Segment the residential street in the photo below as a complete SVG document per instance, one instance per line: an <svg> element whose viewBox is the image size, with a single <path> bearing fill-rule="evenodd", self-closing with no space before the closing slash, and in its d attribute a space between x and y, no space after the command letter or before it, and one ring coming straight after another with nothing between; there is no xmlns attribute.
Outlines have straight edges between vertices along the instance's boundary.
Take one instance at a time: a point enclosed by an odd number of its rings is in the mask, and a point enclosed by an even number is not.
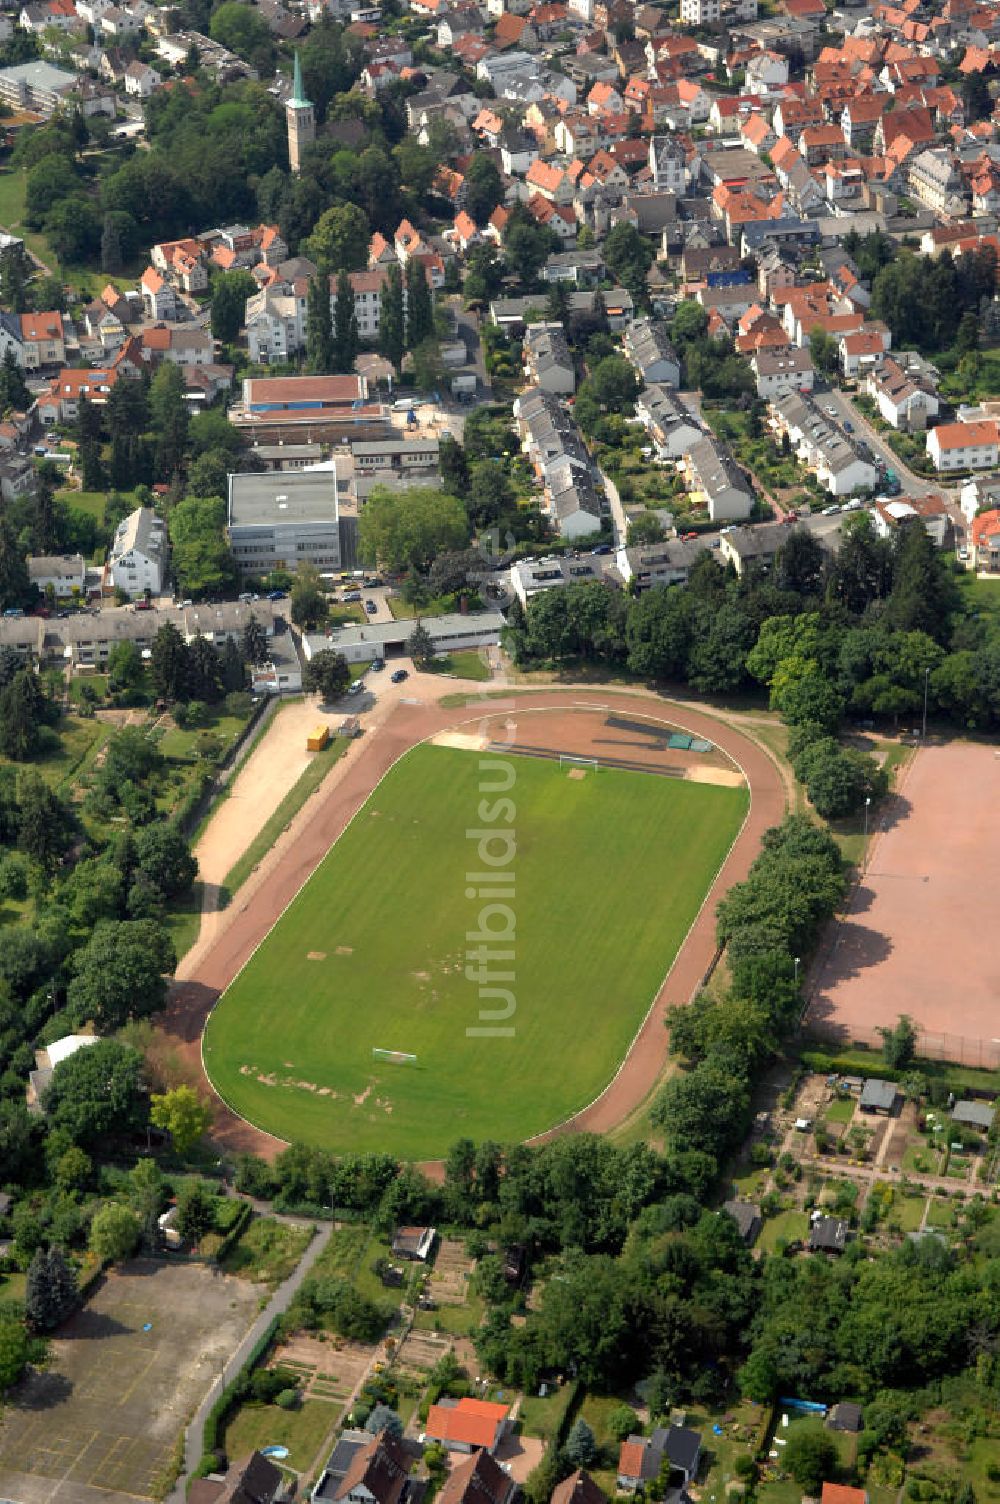
<svg viewBox="0 0 1000 1504"><path fill-rule="evenodd" d="M288 1310L296 1293L329 1241L333 1228L332 1222L319 1229L292 1275L276 1290L240 1345L212 1384L188 1427L185 1439L185 1458L183 1470L168 1498L169 1504L183 1504L186 1496L186 1482L199 1462L203 1451L204 1426L210 1410L222 1391L234 1378L273 1319Z"/></svg>
<svg viewBox="0 0 1000 1504"><path fill-rule="evenodd" d="M855 433L867 442L876 458L881 461L899 477L904 493L917 497L933 494L947 495L949 488L937 480L928 480L917 475L903 463L845 393L834 387L825 391L816 390L816 401L822 410L832 406L837 407L840 423L846 420L852 423Z"/></svg>

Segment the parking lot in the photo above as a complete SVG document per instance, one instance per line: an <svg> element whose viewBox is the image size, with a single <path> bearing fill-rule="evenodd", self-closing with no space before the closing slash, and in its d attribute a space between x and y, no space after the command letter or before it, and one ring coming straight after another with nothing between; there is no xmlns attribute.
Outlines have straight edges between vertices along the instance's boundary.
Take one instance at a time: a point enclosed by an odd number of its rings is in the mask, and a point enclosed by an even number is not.
<svg viewBox="0 0 1000 1504"><path fill-rule="evenodd" d="M253 1321L259 1307L259 1288L204 1266L139 1259L103 1279L87 1303L61 1330L52 1344L50 1365L43 1371L34 1371L9 1397L0 1422L0 1498L22 1504L121 1504L158 1495L166 1478L183 1425Z"/></svg>

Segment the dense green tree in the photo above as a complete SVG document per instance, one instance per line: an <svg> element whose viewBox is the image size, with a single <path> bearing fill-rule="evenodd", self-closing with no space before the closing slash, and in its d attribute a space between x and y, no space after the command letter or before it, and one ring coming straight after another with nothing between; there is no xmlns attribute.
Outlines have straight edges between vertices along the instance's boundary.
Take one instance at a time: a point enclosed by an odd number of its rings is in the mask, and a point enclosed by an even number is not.
<svg viewBox="0 0 1000 1504"><path fill-rule="evenodd" d="M121 1202L109 1201L99 1208L92 1220L90 1234L90 1249L103 1264L120 1264L132 1255L141 1237L141 1225L135 1212Z"/></svg>
<svg viewBox="0 0 1000 1504"><path fill-rule="evenodd" d="M46 1112L53 1125L66 1130L72 1141L86 1147L99 1144L110 1133L131 1131L142 1126L148 1117L148 1103L142 1091L142 1057L131 1047L107 1038L81 1050L56 1066L45 1096Z"/></svg>
<svg viewBox="0 0 1000 1504"><path fill-rule="evenodd" d="M307 299L306 330L306 361L308 372L318 375L329 374L334 368L334 345L331 312L330 280L328 274L318 273L309 280Z"/></svg>
<svg viewBox="0 0 1000 1504"><path fill-rule="evenodd" d="M303 672L303 687L308 691L319 692L324 703L331 704L340 699L346 691L351 679L349 665L343 655L333 649L319 649L308 661Z"/></svg>
<svg viewBox="0 0 1000 1504"><path fill-rule="evenodd" d="M173 944L165 931L151 919L125 921L103 921L97 925L87 943L74 957L74 975L67 990L67 1002L79 1026L91 1019L100 1030L119 1028L131 1018L146 1016L161 1009L166 997L165 974L173 971L176 961Z"/></svg>
<svg viewBox="0 0 1000 1504"><path fill-rule="evenodd" d="M162 819L135 833L135 864L166 898L173 898L189 892L197 874L198 866L187 840L177 825Z"/></svg>
<svg viewBox="0 0 1000 1504"><path fill-rule="evenodd" d="M466 187L467 193L466 210L480 228L486 225L495 208L504 201L504 187L502 177L495 163L487 153L475 153L466 171Z"/></svg>
<svg viewBox="0 0 1000 1504"><path fill-rule="evenodd" d="M39 745L40 733L47 718L45 696L37 676L30 667L19 671L12 680L0 693L0 749L6 757L23 762L33 757Z"/></svg>
<svg viewBox="0 0 1000 1504"><path fill-rule="evenodd" d="M291 591L291 614L293 622L298 626L313 631L317 630L325 624L328 614L328 603L316 568L308 564L300 564Z"/></svg>
<svg viewBox="0 0 1000 1504"><path fill-rule="evenodd" d="M74 1309L78 1299L75 1277L62 1250L55 1246L45 1249L38 1247L28 1268L25 1296L25 1316L35 1331L48 1332L58 1327Z"/></svg>
<svg viewBox="0 0 1000 1504"><path fill-rule="evenodd" d="M23 1323L11 1314L0 1313L0 1396L14 1385L23 1373L27 1365L29 1353L29 1342Z"/></svg>
<svg viewBox="0 0 1000 1504"><path fill-rule="evenodd" d="M232 587L235 579L235 566L225 533L227 505L222 496L200 497L188 495L173 508L169 521L173 568L181 591L192 598L222 594Z"/></svg>
<svg viewBox="0 0 1000 1504"><path fill-rule="evenodd" d="M420 669L427 669L433 661L435 656L435 648L433 639L427 629L418 618L406 644L406 650L412 659L416 667Z"/></svg>
<svg viewBox="0 0 1000 1504"><path fill-rule="evenodd" d="M214 277L211 287L211 330L214 337L226 345L235 343L244 324L247 299L258 291L258 286L249 271L239 268L228 272L221 272ZM238 8L245 11L246 5L239 4Z"/></svg>
<svg viewBox="0 0 1000 1504"><path fill-rule="evenodd" d="M155 465L160 479L171 479L182 469L187 449L189 411L185 396L185 384L182 371L176 363L168 360L162 363L152 378L149 391L149 406L150 416L156 435Z"/></svg>
<svg viewBox="0 0 1000 1504"><path fill-rule="evenodd" d="M359 521L359 553L362 558L392 571L400 571L410 568L424 573L438 553L462 549L468 541L469 525L465 510L456 498L429 487L409 487L395 492L376 487L363 509Z"/></svg>
<svg viewBox="0 0 1000 1504"><path fill-rule="evenodd" d="M401 270L394 263L388 271L380 305L379 350L386 359L390 361L398 373L401 367L406 342L405 333L404 293Z"/></svg>
<svg viewBox="0 0 1000 1504"><path fill-rule="evenodd" d="M406 264L406 346L412 352L425 340L433 335L434 329L432 296L424 264L414 256Z"/></svg>
<svg viewBox="0 0 1000 1504"><path fill-rule="evenodd" d="M186 1183L177 1200L177 1227L182 1236L193 1244L197 1244L205 1234L211 1230L215 1221L215 1199L201 1180L193 1180Z"/></svg>
<svg viewBox="0 0 1000 1504"><path fill-rule="evenodd" d="M253 666L260 666L268 661L269 653L266 633L260 622L252 616L244 627L240 643L240 651L243 661Z"/></svg>
<svg viewBox="0 0 1000 1504"><path fill-rule="evenodd" d="M351 372L360 347L360 340L354 291L347 271L341 271L337 278L333 322L332 347L332 368L337 372Z"/></svg>
<svg viewBox="0 0 1000 1504"><path fill-rule="evenodd" d="M19 811L17 841L19 849L44 870L52 870L69 847L75 828L75 823L71 812L35 770L31 768L20 775L17 784L18 807Z"/></svg>
<svg viewBox="0 0 1000 1504"><path fill-rule="evenodd" d="M303 247L303 253L315 262L322 272L329 274L362 269L366 266L371 233L368 217L357 203L345 203L328 208L320 217L310 237Z"/></svg>
<svg viewBox="0 0 1000 1504"><path fill-rule="evenodd" d="M838 1453L834 1440L819 1421L806 1420L790 1431L784 1450L783 1465L805 1494L817 1496L838 1466Z"/></svg>
<svg viewBox="0 0 1000 1504"><path fill-rule="evenodd" d="M0 610L23 605L29 595L29 581L24 549L20 545L8 518L0 515Z"/></svg>
<svg viewBox="0 0 1000 1504"><path fill-rule="evenodd" d="M182 1156L186 1155L204 1135L210 1125L212 1115L210 1106L190 1087L183 1084L161 1095L153 1094L151 1098L151 1121L153 1125L169 1132L176 1152Z"/></svg>

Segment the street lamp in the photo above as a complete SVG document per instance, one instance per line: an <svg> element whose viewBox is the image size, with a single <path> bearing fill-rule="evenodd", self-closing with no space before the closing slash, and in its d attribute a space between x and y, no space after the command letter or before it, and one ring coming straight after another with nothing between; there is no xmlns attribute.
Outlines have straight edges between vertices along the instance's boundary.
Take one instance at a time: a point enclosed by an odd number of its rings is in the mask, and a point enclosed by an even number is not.
<svg viewBox="0 0 1000 1504"><path fill-rule="evenodd" d="M926 742L927 728L928 694L930 667L925 667L925 675L923 708L922 741Z"/></svg>
<svg viewBox="0 0 1000 1504"><path fill-rule="evenodd" d="M801 962L801 958L797 956L794 959L794 984L797 988L799 969Z"/></svg>
<svg viewBox="0 0 1000 1504"><path fill-rule="evenodd" d="M867 796L865 800L864 813L864 858L866 861L867 855L868 828L869 814L869 810L871 802L871 796Z"/></svg>

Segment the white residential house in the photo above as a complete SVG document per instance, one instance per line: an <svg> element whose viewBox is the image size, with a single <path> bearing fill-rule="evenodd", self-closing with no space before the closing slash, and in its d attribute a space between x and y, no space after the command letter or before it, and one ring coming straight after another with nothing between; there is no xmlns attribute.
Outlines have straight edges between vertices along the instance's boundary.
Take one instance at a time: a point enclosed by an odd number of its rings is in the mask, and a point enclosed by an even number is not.
<svg viewBox="0 0 1000 1504"><path fill-rule="evenodd" d="M813 390L815 373L809 348L788 347L783 349L760 349L754 352L750 362L756 378L758 396L769 400L780 393L790 391L809 392Z"/></svg>
<svg viewBox="0 0 1000 1504"><path fill-rule="evenodd" d="M35 370L48 365L64 365L66 361L65 336L62 315L57 311L20 315L21 340L24 354L23 363L27 370Z"/></svg>
<svg viewBox="0 0 1000 1504"><path fill-rule="evenodd" d="M937 470L979 469L996 466L1000 455L1000 426L995 420L979 420L966 423L958 422L940 425L930 430L927 435L926 448Z"/></svg>
<svg viewBox="0 0 1000 1504"><path fill-rule="evenodd" d="M680 18L682 22L695 26L705 26L719 21L721 16L721 5L720 0L681 0L680 11Z"/></svg>
<svg viewBox="0 0 1000 1504"><path fill-rule="evenodd" d="M130 96L141 99L149 98L157 87L161 86L162 80L158 72L147 64L135 59L126 66L124 77L125 93Z"/></svg>
<svg viewBox="0 0 1000 1504"><path fill-rule="evenodd" d="M650 138L649 157L649 165L656 191L667 191L680 195L684 193L687 179L687 163L685 149L676 138L669 136L654 136Z"/></svg>
<svg viewBox="0 0 1000 1504"><path fill-rule="evenodd" d="M247 299L245 317L249 353L252 361L259 364L283 364L294 358L304 346L305 334L306 292L297 293L290 284L280 283L265 288Z"/></svg>
<svg viewBox="0 0 1000 1504"><path fill-rule="evenodd" d="M154 596L161 594L166 582L169 559L169 546L166 523L151 508L141 507L136 509L120 523L115 533L108 559L108 581L115 590L121 589L132 599L143 597L147 591Z"/></svg>
<svg viewBox="0 0 1000 1504"><path fill-rule="evenodd" d="M57 599L65 599L85 595L86 579L86 562L81 554L29 557L27 561L29 581L43 596L50 585Z"/></svg>
<svg viewBox="0 0 1000 1504"><path fill-rule="evenodd" d="M895 429L903 431L921 431L927 428L929 419L938 415L940 405L936 393L910 375L895 359L887 358L880 368L869 373L865 389L877 404L881 417Z"/></svg>
<svg viewBox="0 0 1000 1504"><path fill-rule="evenodd" d="M140 290L146 315L153 323L174 321L177 311L177 301L174 289L167 279L154 267L147 267L140 280Z"/></svg>

